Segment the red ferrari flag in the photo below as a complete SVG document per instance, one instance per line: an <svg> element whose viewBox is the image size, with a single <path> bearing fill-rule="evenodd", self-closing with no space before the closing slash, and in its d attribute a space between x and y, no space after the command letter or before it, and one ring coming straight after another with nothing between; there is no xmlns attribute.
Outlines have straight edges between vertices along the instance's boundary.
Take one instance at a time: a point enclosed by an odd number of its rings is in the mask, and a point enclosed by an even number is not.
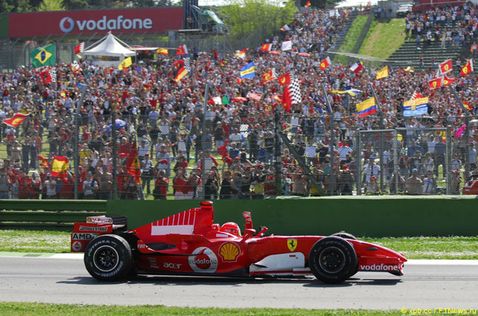
<svg viewBox="0 0 478 316"><path fill-rule="evenodd" d="M43 69L45 70L41 71L39 75L44 86L50 84L53 80L49 69Z"/></svg>
<svg viewBox="0 0 478 316"><path fill-rule="evenodd" d="M328 56L320 62L320 69L323 70L327 69L331 64L330 56L329 58Z"/></svg>
<svg viewBox="0 0 478 316"><path fill-rule="evenodd" d="M440 77L436 78L432 79L434 80L430 80L428 84L430 89L432 90L440 88L443 84L443 79Z"/></svg>
<svg viewBox="0 0 478 316"><path fill-rule="evenodd" d="M69 167L69 161L67 157L63 156L55 156L52 162L51 167L51 175L55 177L61 176L62 175L68 171Z"/></svg>
<svg viewBox="0 0 478 316"><path fill-rule="evenodd" d="M442 83L444 87L445 85L445 87L450 85L457 80L455 79L457 78L452 78L446 76L446 74L443 78Z"/></svg>
<svg viewBox="0 0 478 316"><path fill-rule="evenodd" d="M22 124L24 120L28 117L29 114L17 113L15 113L13 117L4 119L3 122L6 125L15 128Z"/></svg>
<svg viewBox="0 0 478 316"><path fill-rule="evenodd" d="M261 52L267 52L271 51L272 45L271 43L266 43L262 44L262 45L260 49Z"/></svg>
<svg viewBox="0 0 478 316"><path fill-rule="evenodd" d="M262 78L262 84L265 84L275 79L276 78L275 69L273 68L263 73Z"/></svg>
<svg viewBox="0 0 478 316"><path fill-rule="evenodd" d="M289 89L287 84L284 88L282 99L282 104L286 112L291 112L292 102L292 97Z"/></svg>
<svg viewBox="0 0 478 316"><path fill-rule="evenodd" d="M291 81L291 78L290 73L286 73L282 75L278 78L279 84L281 84L283 86L289 85Z"/></svg>
<svg viewBox="0 0 478 316"><path fill-rule="evenodd" d="M439 69L441 73L441 74L445 74L453 70L453 64L451 59L448 59L443 62L439 64Z"/></svg>
<svg viewBox="0 0 478 316"><path fill-rule="evenodd" d="M474 110L474 106L469 103L470 102L464 101L462 103L464 108L469 111L473 111Z"/></svg>
<svg viewBox="0 0 478 316"><path fill-rule="evenodd" d="M180 56L185 55L189 54L188 53L188 50L186 45L185 44L181 44L181 46L180 44L176 50L176 55Z"/></svg>
<svg viewBox="0 0 478 316"><path fill-rule="evenodd" d="M468 59L466 64L462 68L460 72L460 76L464 77L470 74L474 71L473 66L473 61L472 59Z"/></svg>

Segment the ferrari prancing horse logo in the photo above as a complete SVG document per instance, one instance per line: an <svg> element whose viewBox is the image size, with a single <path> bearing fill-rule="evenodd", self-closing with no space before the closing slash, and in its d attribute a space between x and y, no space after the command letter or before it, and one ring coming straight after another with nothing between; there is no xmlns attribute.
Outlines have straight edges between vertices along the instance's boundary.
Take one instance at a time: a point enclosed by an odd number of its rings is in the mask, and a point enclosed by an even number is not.
<svg viewBox="0 0 478 316"><path fill-rule="evenodd" d="M297 239L288 239L287 242L288 249L292 252L297 248L297 243L298 245Z"/></svg>

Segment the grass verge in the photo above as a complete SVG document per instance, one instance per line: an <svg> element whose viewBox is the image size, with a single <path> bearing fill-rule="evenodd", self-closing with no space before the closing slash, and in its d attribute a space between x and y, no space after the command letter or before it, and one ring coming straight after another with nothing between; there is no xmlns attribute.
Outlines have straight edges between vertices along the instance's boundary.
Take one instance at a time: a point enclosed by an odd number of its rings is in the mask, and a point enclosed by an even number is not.
<svg viewBox="0 0 478 316"><path fill-rule="evenodd" d="M33 315L37 316L48 315L59 315L63 316L72 315L76 316L85 315L85 316L96 315L179 315L183 316L188 315L209 315L213 316L218 315L235 315L239 316L244 315L262 315L266 316L293 315L299 316L304 315L315 315L319 316L332 315L351 315L355 316L368 315L404 315L399 311L381 311L359 310L316 310L294 309L261 309L257 308L245 309L201 308L189 308L154 306L102 306L80 305L52 304L28 303L10 303L0 303L0 315Z"/></svg>
<svg viewBox="0 0 478 316"><path fill-rule="evenodd" d="M380 244L402 253L409 259L478 259L478 236L472 237L455 237L410 237L388 238L376 238L360 237L360 239ZM69 240L69 232L47 231L21 230L0 230L0 252L58 253L67 253L70 251Z"/></svg>
<svg viewBox="0 0 478 316"><path fill-rule="evenodd" d="M376 57L386 59L404 43L405 39L405 23L404 19L392 19L386 22L380 22L376 20L373 20L369 31L360 49L359 54L363 55Z"/></svg>

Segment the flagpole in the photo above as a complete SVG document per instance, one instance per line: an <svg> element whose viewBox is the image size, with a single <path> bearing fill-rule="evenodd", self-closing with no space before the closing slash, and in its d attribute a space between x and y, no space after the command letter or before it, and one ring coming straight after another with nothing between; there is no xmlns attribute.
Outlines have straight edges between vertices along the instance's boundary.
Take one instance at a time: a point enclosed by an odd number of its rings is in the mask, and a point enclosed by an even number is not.
<svg viewBox="0 0 478 316"><path fill-rule="evenodd" d="M202 165L201 174L202 184L201 182L202 190L202 198L205 199L206 197L206 177L205 154L204 143L206 132L206 118L207 108L209 88L209 84L207 80L207 72L206 75L206 80L204 96L203 109L203 118L202 125L201 130L202 128L201 142L202 142L201 146L202 152L201 163Z"/></svg>
<svg viewBox="0 0 478 316"><path fill-rule="evenodd" d="M116 129L115 125L116 115L116 107L113 101L113 100L112 96L109 101L110 101L111 115L111 122L112 126L111 133L112 158L112 187L113 185L112 198L114 200L116 200L118 196L117 177L117 162L116 133Z"/></svg>
<svg viewBox="0 0 478 316"><path fill-rule="evenodd" d="M379 119L379 126L382 131L380 133L380 146L379 150L380 172L380 191L383 192L383 186L384 178L383 180L384 168L383 160L384 142L384 134L383 130L385 129L384 122L383 123L384 120L382 108L378 97L371 83L369 83L369 87L371 90L375 100L375 103L378 109Z"/></svg>
<svg viewBox="0 0 478 316"><path fill-rule="evenodd" d="M331 105L329 101L325 83L322 83L322 87L325 100L327 108L328 108L330 121L329 124L330 131L331 131L329 147L330 157L330 165L331 169L329 177L330 177L330 185L329 189L330 195L333 195L335 190L334 191L335 185L335 181L334 174L335 176L334 165L334 148L335 138L334 121L332 109Z"/></svg>
<svg viewBox="0 0 478 316"><path fill-rule="evenodd" d="M469 132L470 114L468 110L469 109L466 109L460 97L457 93L455 89L452 89L449 85L449 89L452 93L456 101L461 107L464 113L465 117L465 160L464 158L465 166L465 177L464 181L467 181L467 177L469 176L469 143L470 139Z"/></svg>

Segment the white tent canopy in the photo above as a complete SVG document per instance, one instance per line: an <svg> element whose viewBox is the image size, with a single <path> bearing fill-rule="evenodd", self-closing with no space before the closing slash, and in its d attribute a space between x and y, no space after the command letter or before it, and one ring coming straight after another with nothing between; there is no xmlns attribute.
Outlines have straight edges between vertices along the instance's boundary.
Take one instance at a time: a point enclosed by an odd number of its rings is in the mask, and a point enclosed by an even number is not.
<svg viewBox="0 0 478 316"><path fill-rule="evenodd" d="M137 53L130 49L130 46L119 39L110 32L107 35L95 43L86 48L82 54L85 56L91 56L94 63L103 66L118 66L121 61L125 58L131 56L135 56Z"/></svg>

